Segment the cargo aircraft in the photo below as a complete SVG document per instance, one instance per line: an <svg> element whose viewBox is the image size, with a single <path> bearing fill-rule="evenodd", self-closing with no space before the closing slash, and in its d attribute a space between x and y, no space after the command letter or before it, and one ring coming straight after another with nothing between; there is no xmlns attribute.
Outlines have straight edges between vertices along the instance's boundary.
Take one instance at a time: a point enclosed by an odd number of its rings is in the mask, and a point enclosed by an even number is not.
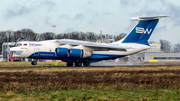
<svg viewBox="0 0 180 101"><path fill-rule="evenodd" d="M15 46L15 47L10 48L9 54L13 57L29 58L36 59L48 59L61 60L65 62L67 62L67 66L74 66L74 65L79 67L83 65L84 66L90 66L90 63L101 61L101 60L114 59L127 56L150 48L150 46L148 43L148 41L160 18L166 17L170 17L168 16L158 16L154 17L134 17L130 19L133 20L139 21L138 22L132 30L122 39L116 42L115 42L108 44L104 43L100 43L85 41L76 40L68 39L59 39L43 41L37 41L39 42L33 41L25 41L17 42ZM107 51L95 50L99 48L107 49ZM31 64L36 66L37 62L38 61L32 61Z"/></svg>

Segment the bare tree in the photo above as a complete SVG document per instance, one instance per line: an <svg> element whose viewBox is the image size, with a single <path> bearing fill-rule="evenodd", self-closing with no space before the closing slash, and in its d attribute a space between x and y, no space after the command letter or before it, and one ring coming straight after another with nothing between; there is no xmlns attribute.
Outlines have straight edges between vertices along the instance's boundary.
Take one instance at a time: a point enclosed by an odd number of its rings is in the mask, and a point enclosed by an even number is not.
<svg viewBox="0 0 180 101"><path fill-rule="evenodd" d="M21 36L21 31L19 30L14 32L14 37L13 37L15 42L18 40L16 39L23 38L22 34Z"/></svg>
<svg viewBox="0 0 180 101"><path fill-rule="evenodd" d="M0 53L2 50L2 45L3 43L8 41L8 39L6 31L1 31L0 34Z"/></svg>
<svg viewBox="0 0 180 101"><path fill-rule="evenodd" d="M97 39L95 38L97 38L95 34L92 32L87 32L86 35L88 40L91 41L95 42Z"/></svg>
<svg viewBox="0 0 180 101"><path fill-rule="evenodd" d="M112 39L112 35L106 34L105 37L107 39Z"/></svg>
<svg viewBox="0 0 180 101"><path fill-rule="evenodd" d="M12 30L8 30L4 32L6 32L6 42L12 42L13 32Z"/></svg>
<svg viewBox="0 0 180 101"><path fill-rule="evenodd" d="M148 43L150 44L154 43L158 43L154 41L149 41Z"/></svg>
<svg viewBox="0 0 180 101"><path fill-rule="evenodd" d="M64 35L61 33L62 34L57 34L56 37L58 39L63 39Z"/></svg>
<svg viewBox="0 0 180 101"><path fill-rule="evenodd" d="M26 40L35 41L36 39L37 34L35 33L30 29L22 29L21 32L22 37L28 39Z"/></svg>
<svg viewBox="0 0 180 101"><path fill-rule="evenodd" d="M16 31L13 33L12 39L15 41L17 41L17 39L21 38L25 38L25 39L30 41L34 41L38 40L36 39L38 35L39 34L35 33L30 29L24 29Z"/></svg>
<svg viewBox="0 0 180 101"><path fill-rule="evenodd" d="M42 33L38 36L39 38L38 37L39 41L48 40L52 40L54 35L54 33L50 32L45 32L47 33Z"/></svg>
<svg viewBox="0 0 180 101"><path fill-rule="evenodd" d="M173 48L174 50L174 52L180 52L180 43L176 43L178 44L175 44Z"/></svg>
<svg viewBox="0 0 180 101"><path fill-rule="evenodd" d="M79 40L85 40L86 38L86 37L85 33L81 32L80 32L79 36Z"/></svg>
<svg viewBox="0 0 180 101"><path fill-rule="evenodd" d="M171 52L171 50L172 46L170 42L166 40L160 40L161 48L162 51L167 52Z"/></svg>
<svg viewBox="0 0 180 101"><path fill-rule="evenodd" d="M115 39L115 41L117 41L123 38L127 35L126 33L122 33L118 35Z"/></svg>

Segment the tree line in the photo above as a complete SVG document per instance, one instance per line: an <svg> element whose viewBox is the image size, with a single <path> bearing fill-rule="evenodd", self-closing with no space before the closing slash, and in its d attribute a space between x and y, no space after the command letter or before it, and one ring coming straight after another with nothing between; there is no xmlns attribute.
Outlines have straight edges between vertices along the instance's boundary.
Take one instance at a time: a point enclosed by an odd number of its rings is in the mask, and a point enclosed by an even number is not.
<svg viewBox="0 0 180 101"><path fill-rule="evenodd" d="M50 32L41 33L39 34L40 33L35 33L33 30L29 29L21 29L23 30L13 31L9 30L5 31L1 31L0 34L0 38L1 42L15 42L20 38L24 38L29 41L36 41L49 40L54 39L54 33ZM55 38L58 39L72 39L81 40L92 41L94 42L100 39L100 34L96 34L92 32L71 32L69 33L63 33L55 34ZM117 35L108 35L110 34L102 35L103 40L104 39L115 39L115 41L122 39L126 34L124 33L122 33L116 36Z"/></svg>
<svg viewBox="0 0 180 101"><path fill-rule="evenodd" d="M22 30L13 31L9 30L5 31L1 31L0 34L0 46L5 42L15 42L20 38L24 38L29 41L38 41L49 40L54 39L54 35L55 35L55 39L73 39L86 41L90 41L95 42L100 39L102 38L105 39L115 39L115 41L117 41L123 38L128 34L124 33L121 33L118 35L103 34L102 37L100 34L96 34L92 32L80 32L74 31L76 32L63 33L59 33L55 34L52 32L39 33L35 33L33 30L29 29L20 29ZM159 42L161 45L161 50L165 52L180 52L180 43L178 43L174 45L170 44L172 43L166 40L160 40ZM1 47L0 48L0 52L2 49L2 47Z"/></svg>

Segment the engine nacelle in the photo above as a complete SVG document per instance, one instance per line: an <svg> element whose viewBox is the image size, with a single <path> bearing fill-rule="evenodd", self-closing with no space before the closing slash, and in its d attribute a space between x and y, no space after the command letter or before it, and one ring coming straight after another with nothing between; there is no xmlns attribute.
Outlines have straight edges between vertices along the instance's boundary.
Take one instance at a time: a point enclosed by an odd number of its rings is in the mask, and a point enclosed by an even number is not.
<svg viewBox="0 0 180 101"><path fill-rule="evenodd" d="M82 56L82 50L80 49L72 49L74 48L70 49L70 57L72 57L81 58Z"/></svg>
<svg viewBox="0 0 180 101"><path fill-rule="evenodd" d="M93 54L89 51L78 49L72 49L74 48L70 49L70 57L83 58L89 57Z"/></svg>
<svg viewBox="0 0 180 101"><path fill-rule="evenodd" d="M86 58L91 56L93 54L89 51L78 49L72 48L70 49L62 47L57 47L55 51L57 56L69 57L80 58Z"/></svg>
<svg viewBox="0 0 180 101"><path fill-rule="evenodd" d="M67 48L57 47L55 51L57 56L60 56L69 57L69 49Z"/></svg>

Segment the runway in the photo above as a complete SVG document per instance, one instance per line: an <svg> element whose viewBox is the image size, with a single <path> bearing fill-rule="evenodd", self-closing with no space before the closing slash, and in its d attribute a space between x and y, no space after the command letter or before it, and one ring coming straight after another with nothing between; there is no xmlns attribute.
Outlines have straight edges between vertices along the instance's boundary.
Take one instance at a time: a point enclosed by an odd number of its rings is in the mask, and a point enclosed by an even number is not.
<svg viewBox="0 0 180 101"><path fill-rule="evenodd" d="M148 67L159 66L180 66L180 64L162 64L158 63L160 64L146 63L128 63L124 64L112 63L92 63L91 66L95 66L98 67L96 66L101 67L143 67L146 66L144 67L150 66Z"/></svg>
<svg viewBox="0 0 180 101"><path fill-rule="evenodd" d="M141 63L136 64L128 63L124 64L110 63L93 63L89 66L92 67L151 67L166 66L180 66L180 64L139 64ZM76 66L72 67L60 66L29 66L19 67L15 67L11 66L13 67L7 67L3 66L1 67L0 68L1 69L11 69L26 68L82 68L80 67L74 67Z"/></svg>

